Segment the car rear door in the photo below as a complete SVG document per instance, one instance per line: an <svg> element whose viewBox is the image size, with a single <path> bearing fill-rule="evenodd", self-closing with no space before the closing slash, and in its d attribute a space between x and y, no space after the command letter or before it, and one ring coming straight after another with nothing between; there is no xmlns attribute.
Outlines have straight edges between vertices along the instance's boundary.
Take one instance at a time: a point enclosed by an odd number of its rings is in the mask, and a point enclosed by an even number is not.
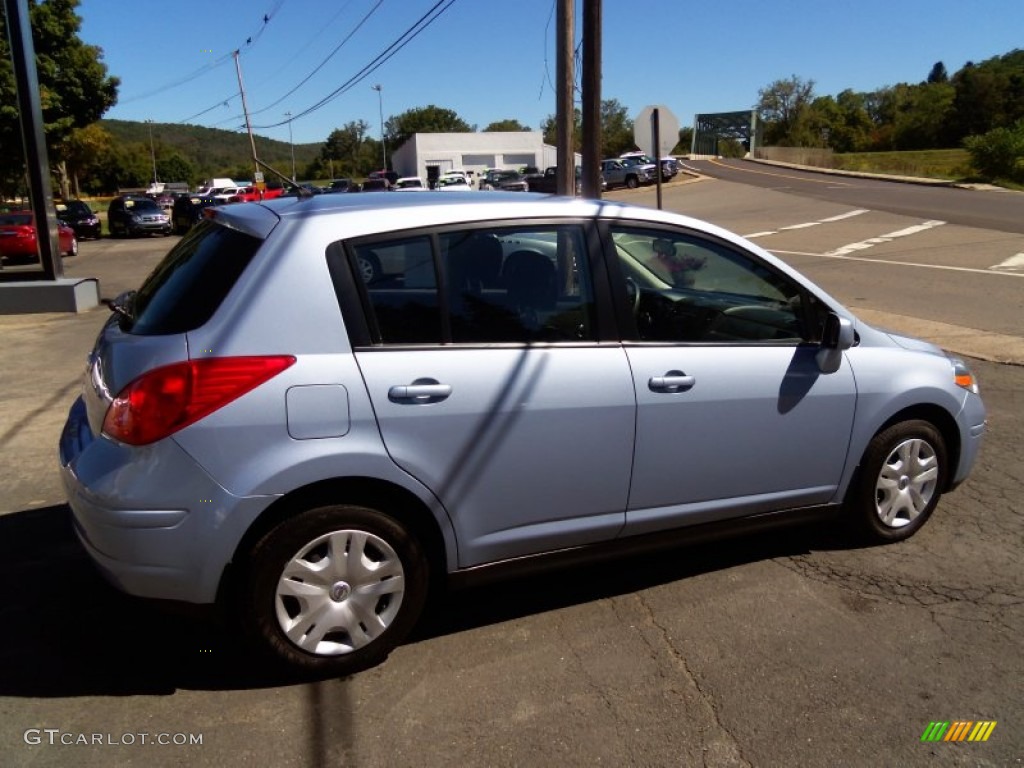
<svg viewBox="0 0 1024 768"><path fill-rule="evenodd" d="M621 344L600 342L604 323L596 311L595 290L608 291L604 277L596 290L587 248L595 243L584 224L532 224L527 227L501 223L483 227L442 229L348 244L344 256L350 276L359 274L356 263L383 250L405 252L403 272L359 287L366 326L354 327L351 309L345 318L387 450L395 462L430 489L446 508L456 532L460 567L615 538L624 524L633 446L635 407L632 378Z"/></svg>

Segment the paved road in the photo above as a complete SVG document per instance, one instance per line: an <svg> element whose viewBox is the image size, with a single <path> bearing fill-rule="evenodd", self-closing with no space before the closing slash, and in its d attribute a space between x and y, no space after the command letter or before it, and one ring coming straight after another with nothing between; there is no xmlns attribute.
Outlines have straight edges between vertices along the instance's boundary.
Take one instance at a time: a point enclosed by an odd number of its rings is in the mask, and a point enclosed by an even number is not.
<svg viewBox="0 0 1024 768"><path fill-rule="evenodd" d="M1012 233L1024 233L1024 193L999 189L972 189L943 185L903 184L882 179L820 173L744 160L722 160L689 161L685 164L710 177L761 188L782 191L788 194L880 210L907 216L942 220L959 225Z"/></svg>
<svg viewBox="0 0 1024 768"><path fill-rule="evenodd" d="M54 445L88 348L106 312L0 319L0 349L11 364L0 368L0 464L5 468L0 513L0 718L0 764L21 766L206 765L356 766L669 765L744 766L1017 765L1024 756L1021 634L1024 630L1024 580L1019 551L1024 532L1024 464L1019 445L1024 429L1024 368L977 361L992 427L974 477L941 503L933 521L914 539L898 546L857 549L826 529L812 528L648 557L453 594L437 605L430 620L382 666L351 678L304 685L273 680L252 667L214 623L154 609L115 593L98 579L75 542L56 477ZM750 234L837 215L849 206L777 193L745 192L736 184L705 182L670 187L672 203ZM100 274L105 296L136 285L171 240L109 241L86 243L68 273ZM783 233L810 238L786 245L807 254L885 226L909 227L908 219L876 221L862 213L831 233L824 224ZM872 270L898 269L886 264L839 262L854 277L828 276L830 259L807 256L845 302L844 285L870 303L886 281ZM988 743L922 744L919 738L930 720L997 720ZM202 746L142 745L139 733L202 735ZM66 740L136 741L134 745L48 745L47 727ZM25 743L26 729L39 729L40 744ZM960 273L935 271L955 281Z"/></svg>

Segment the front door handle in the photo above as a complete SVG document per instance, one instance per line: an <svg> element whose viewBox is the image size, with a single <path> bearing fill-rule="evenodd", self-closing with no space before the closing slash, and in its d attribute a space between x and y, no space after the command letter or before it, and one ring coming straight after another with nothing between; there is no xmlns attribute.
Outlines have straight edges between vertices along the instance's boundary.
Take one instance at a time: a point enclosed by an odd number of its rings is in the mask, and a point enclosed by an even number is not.
<svg viewBox="0 0 1024 768"><path fill-rule="evenodd" d="M450 396L452 391L451 385L442 384L432 379L418 379L411 384L405 385L396 385L389 388L387 397L393 402L416 403L433 403L441 401Z"/></svg>
<svg viewBox="0 0 1024 768"><path fill-rule="evenodd" d="M656 392L675 393L687 391L695 385L695 377L687 375L680 371L674 370L667 372L664 376L652 377L649 381L648 386L651 391Z"/></svg>

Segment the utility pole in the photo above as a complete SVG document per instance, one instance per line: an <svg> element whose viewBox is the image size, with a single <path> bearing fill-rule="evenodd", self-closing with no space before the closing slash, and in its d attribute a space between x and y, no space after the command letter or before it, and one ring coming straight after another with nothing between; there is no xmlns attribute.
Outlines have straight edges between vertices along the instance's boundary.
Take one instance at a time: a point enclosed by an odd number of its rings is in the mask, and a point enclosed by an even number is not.
<svg viewBox="0 0 1024 768"><path fill-rule="evenodd" d="M557 30L556 34L557 62L556 84L557 166L556 186L557 194L571 196L575 194L575 157L573 135L575 113L574 104L574 69L573 62L574 40L574 0L557 0Z"/></svg>
<svg viewBox="0 0 1024 768"><path fill-rule="evenodd" d="M289 139L291 155L291 163L292 173L291 178L293 183L296 182L296 172L294 148L292 129L292 114L290 111L283 114L288 118Z"/></svg>
<svg viewBox="0 0 1024 768"><path fill-rule="evenodd" d="M583 9L582 94L582 163L581 184L583 197L597 199L601 198L600 169L602 139L601 112L601 96L602 56L601 44L602 24L602 0L584 0Z"/></svg>
<svg viewBox="0 0 1024 768"><path fill-rule="evenodd" d="M255 144L244 88L240 63L240 51L236 49L233 53L234 58L242 103L246 124L251 146L252 156L254 164L255 179L261 178L261 174Z"/></svg>
<svg viewBox="0 0 1024 768"><path fill-rule="evenodd" d="M383 164L381 169L386 172L387 170L387 165L386 146L384 124L382 104L382 84L376 84L370 87L378 93L379 111L381 130L382 160Z"/></svg>
<svg viewBox="0 0 1024 768"><path fill-rule="evenodd" d="M153 121L149 119L145 120L148 127L151 152L151 156L153 175L153 180L154 188L158 181L153 138L152 127Z"/></svg>

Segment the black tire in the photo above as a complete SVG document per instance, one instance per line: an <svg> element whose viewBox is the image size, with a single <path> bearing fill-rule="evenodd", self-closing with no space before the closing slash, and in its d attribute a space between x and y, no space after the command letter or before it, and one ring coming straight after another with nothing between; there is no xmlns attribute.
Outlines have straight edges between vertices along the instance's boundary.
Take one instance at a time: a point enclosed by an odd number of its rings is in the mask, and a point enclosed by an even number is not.
<svg viewBox="0 0 1024 768"><path fill-rule="evenodd" d="M635 175L627 176L625 181L626 185L629 189L635 189L639 187L639 179Z"/></svg>
<svg viewBox="0 0 1024 768"><path fill-rule="evenodd" d="M943 437L932 423L921 420L910 420L892 425L875 436L868 445L847 499L848 514L861 538L874 543L887 543L905 540L916 533L927 521L938 502L947 481L948 455Z"/></svg>
<svg viewBox="0 0 1024 768"><path fill-rule="evenodd" d="M78 241L77 237L73 236L70 247L64 257L73 257L77 256L79 249Z"/></svg>
<svg viewBox="0 0 1024 768"><path fill-rule="evenodd" d="M252 549L239 594L243 631L276 661L294 673L319 676L343 676L381 663L418 621L428 592L429 567L421 545L402 524L381 512L365 507L339 505L315 508L283 522L263 536ZM349 560L357 546L362 556L357 560ZM375 566L372 572L361 567L367 560ZM401 589L380 589L385 584L401 585ZM289 624L295 641L287 633L284 624ZM290 567L291 578L284 577Z"/></svg>

